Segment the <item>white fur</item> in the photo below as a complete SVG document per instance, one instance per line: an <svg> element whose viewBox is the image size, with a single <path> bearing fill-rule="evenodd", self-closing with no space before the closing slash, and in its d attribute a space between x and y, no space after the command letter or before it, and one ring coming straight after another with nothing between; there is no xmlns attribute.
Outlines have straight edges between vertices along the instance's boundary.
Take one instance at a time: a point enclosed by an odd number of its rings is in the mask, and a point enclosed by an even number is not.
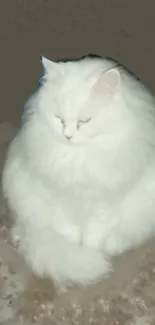
<svg viewBox="0 0 155 325"><path fill-rule="evenodd" d="M148 90L122 67L117 67L113 61L105 59L93 59L88 57L79 61L63 63L56 63L43 58L45 73L42 86L35 95L28 100L25 116L25 122L10 146L3 174L3 189L10 205L16 216L13 234L20 236L20 249L34 269L40 274L53 277L55 281L67 283L72 282L86 284L97 280L108 271L109 267L106 257L122 252L143 242L155 233L155 99Z"/></svg>

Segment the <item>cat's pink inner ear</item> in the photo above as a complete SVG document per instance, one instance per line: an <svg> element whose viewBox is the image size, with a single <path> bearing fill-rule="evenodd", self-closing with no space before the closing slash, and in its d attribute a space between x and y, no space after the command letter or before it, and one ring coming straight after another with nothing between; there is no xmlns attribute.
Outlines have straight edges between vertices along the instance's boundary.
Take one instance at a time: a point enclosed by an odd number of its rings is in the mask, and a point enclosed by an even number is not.
<svg viewBox="0 0 155 325"><path fill-rule="evenodd" d="M109 70L101 75L98 81L97 82L95 87L97 91L101 94L105 95L106 96L110 96L116 93L119 89L121 83L121 79L119 71L115 68L114 68L110 70Z"/></svg>

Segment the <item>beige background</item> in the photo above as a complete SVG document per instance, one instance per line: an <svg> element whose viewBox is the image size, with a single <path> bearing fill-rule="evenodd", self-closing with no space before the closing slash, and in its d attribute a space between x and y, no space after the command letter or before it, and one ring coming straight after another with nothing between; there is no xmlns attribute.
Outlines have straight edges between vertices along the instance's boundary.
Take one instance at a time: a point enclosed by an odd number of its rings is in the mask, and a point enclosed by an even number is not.
<svg viewBox="0 0 155 325"><path fill-rule="evenodd" d="M0 121L9 120L13 122L18 121L25 101L30 94L36 89L37 83L37 79L41 71L40 58L40 54L52 59L64 57L77 57L91 52L101 55L107 55L119 60L126 65L142 78L155 93L154 69L155 47L155 40L154 36L155 26L155 4L154 0L145 1L139 0L30 0L0 0L0 77L1 81L0 92Z"/></svg>

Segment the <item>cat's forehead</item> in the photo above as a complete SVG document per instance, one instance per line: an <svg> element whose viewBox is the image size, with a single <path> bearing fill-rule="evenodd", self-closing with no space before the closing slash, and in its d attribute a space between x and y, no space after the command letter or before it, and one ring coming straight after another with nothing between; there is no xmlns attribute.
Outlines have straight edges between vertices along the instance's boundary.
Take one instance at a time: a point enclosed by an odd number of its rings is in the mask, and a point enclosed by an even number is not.
<svg viewBox="0 0 155 325"><path fill-rule="evenodd" d="M63 96L58 96L57 101L58 106L57 107L63 116L68 119L76 119L80 116L84 116L87 115L88 107L87 108L88 95L82 91L76 90L76 88L72 88L70 92L69 90L68 92L63 94Z"/></svg>
<svg viewBox="0 0 155 325"><path fill-rule="evenodd" d="M56 85L56 94L58 94L58 100L63 101L63 103L68 102L82 103L86 99L89 94L92 85L91 81L93 80L93 76L98 75L102 72L106 71L111 67L114 65L111 61L95 59L93 60L89 59L85 59L85 60L63 63L63 73L59 76L58 77Z"/></svg>
<svg viewBox="0 0 155 325"><path fill-rule="evenodd" d="M81 83L86 83L89 78L94 75L108 70L116 65L117 64L113 61L108 59L98 58L93 59L88 57L85 58L80 60L70 61L55 63L51 62L47 59L48 63L46 66L46 70L49 76L48 80L54 83L59 84L60 87L65 88L70 88L75 85L77 85L77 86Z"/></svg>
<svg viewBox="0 0 155 325"><path fill-rule="evenodd" d="M85 116L90 117L87 115L91 114L91 106L89 100L90 100L91 88L92 86L91 81L94 75L99 75L114 66L114 62L108 60L100 59L90 59L88 58L84 60L59 63L58 70L58 74L56 71L56 78L49 79L49 92L53 98L53 95L57 104L55 109L59 111L59 114L72 118L76 118L79 116ZM52 89L50 86L52 82ZM56 68L57 71L57 65Z"/></svg>
<svg viewBox="0 0 155 325"><path fill-rule="evenodd" d="M79 61L67 62L63 64L63 77L67 86L67 82L71 81L71 80L78 84L80 82L87 82L88 79L95 74L98 73L106 71L111 68L115 65L115 63L109 60L105 59L94 59L86 58L84 59Z"/></svg>

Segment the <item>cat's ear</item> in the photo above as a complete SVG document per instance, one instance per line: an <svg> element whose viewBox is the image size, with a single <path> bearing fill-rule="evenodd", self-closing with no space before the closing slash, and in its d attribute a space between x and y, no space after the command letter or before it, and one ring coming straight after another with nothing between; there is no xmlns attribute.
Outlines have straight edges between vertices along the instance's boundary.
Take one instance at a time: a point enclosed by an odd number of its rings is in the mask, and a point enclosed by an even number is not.
<svg viewBox="0 0 155 325"><path fill-rule="evenodd" d="M109 97L113 95L118 92L121 84L121 79L120 74L117 68L115 68L108 70L109 71L103 73L99 78L95 85L95 90L101 95Z"/></svg>
<svg viewBox="0 0 155 325"><path fill-rule="evenodd" d="M47 72L53 69L57 69L56 68L57 63L52 61L48 59L43 56L41 57L41 61L42 63L44 68Z"/></svg>
<svg viewBox="0 0 155 325"><path fill-rule="evenodd" d="M41 59L41 61L45 71L45 75L49 76L47 75L49 75L54 77L61 74L60 64L56 62L50 60L42 56Z"/></svg>

